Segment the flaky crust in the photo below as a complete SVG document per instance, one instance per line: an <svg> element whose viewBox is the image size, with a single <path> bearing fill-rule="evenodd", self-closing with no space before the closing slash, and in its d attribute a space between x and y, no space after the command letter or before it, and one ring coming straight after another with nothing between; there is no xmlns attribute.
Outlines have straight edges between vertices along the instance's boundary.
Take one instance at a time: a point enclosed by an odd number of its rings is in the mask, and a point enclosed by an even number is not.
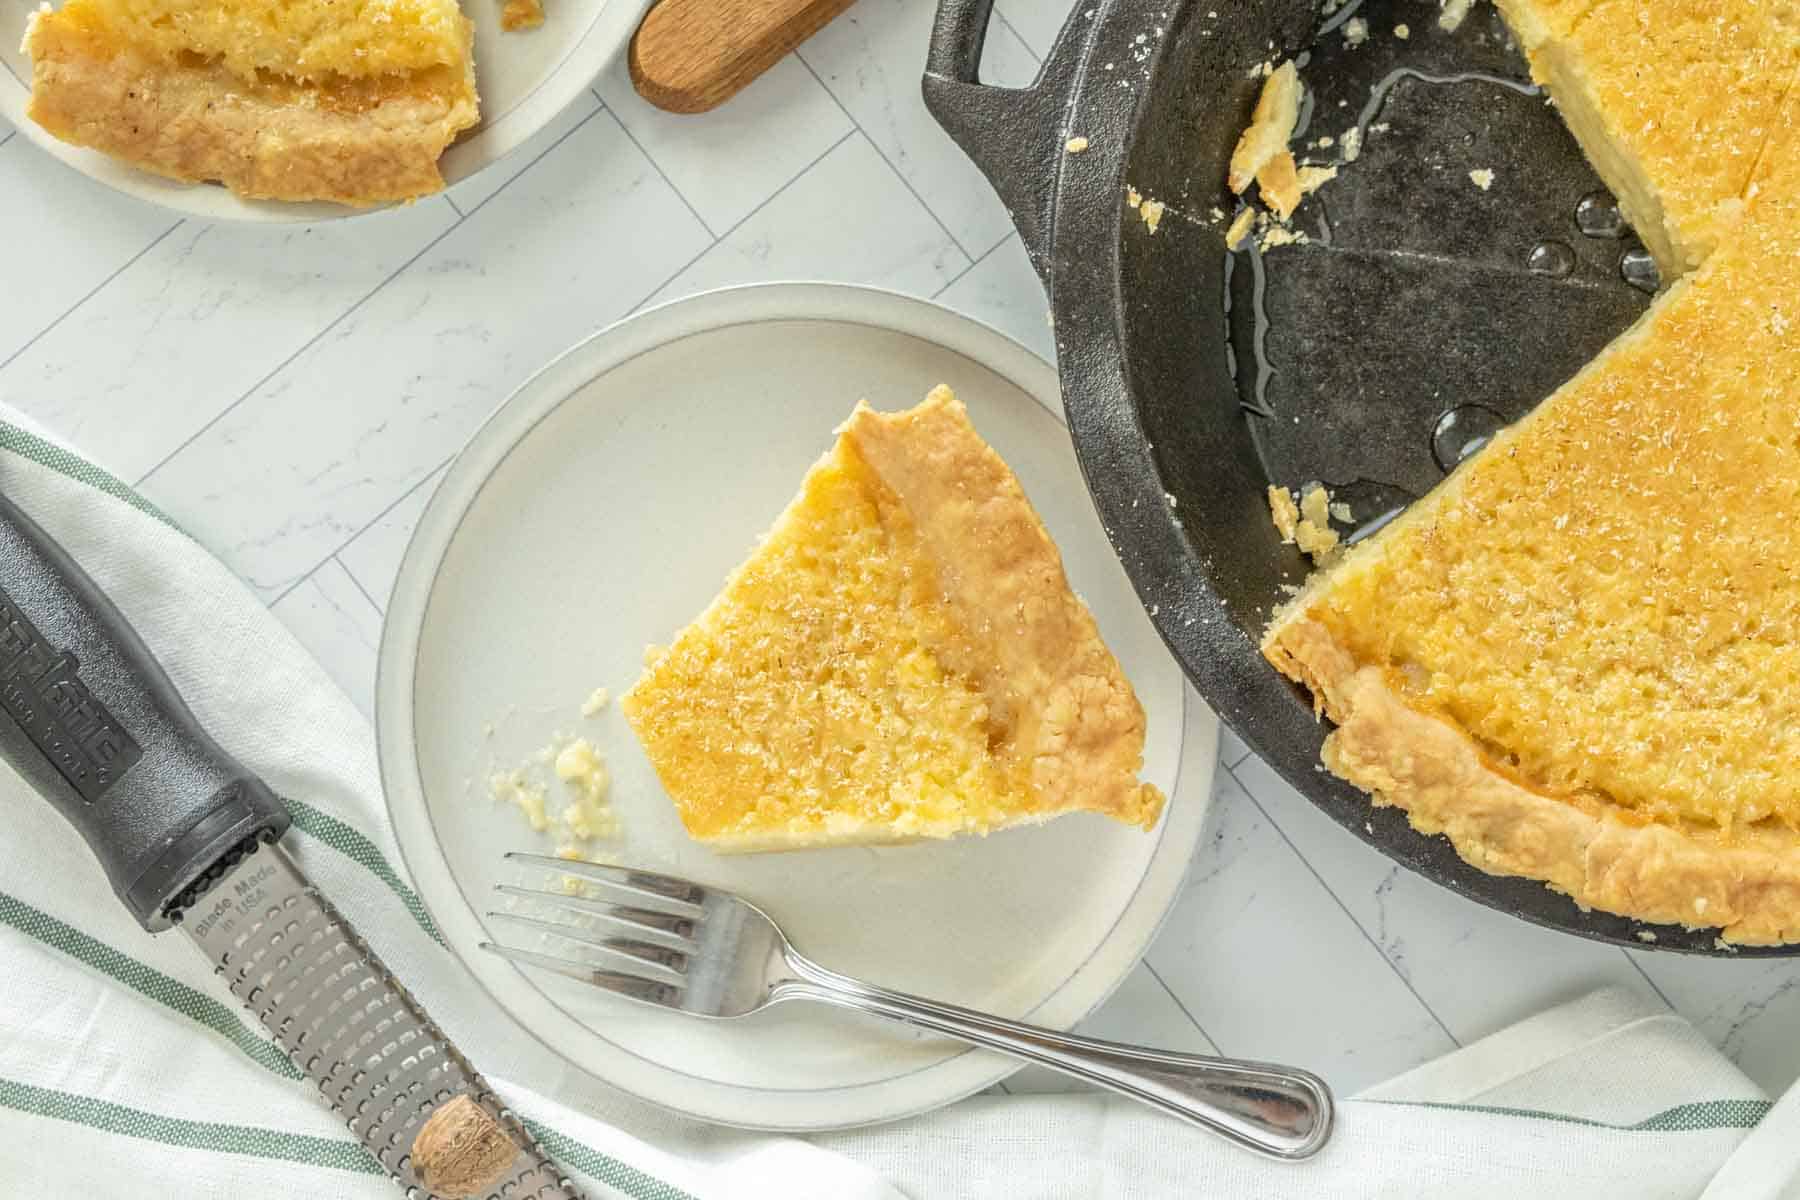
<svg viewBox="0 0 1800 1200"><path fill-rule="evenodd" d="M1498 768L1464 729L1412 707L1379 667L1360 665L1321 622L1296 612L1276 623L1263 650L1283 673L1309 687L1338 727L1325 742L1325 762L1335 773L1372 794L1376 803L1400 806L1420 833L1446 835L1463 858L1486 873L1540 879L1582 905L1639 920L1698 928L1720 927L1726 942L1773 945L1800 939L1800 836L1768 822L1723 839L1716 830L1650 823L1623 808L1588 798L1562 798L1532 790Z"/></svg>
<svg viewBox="0 0 1800 1200"><path fill-rule="evenodd" d="M437 159L456 134L476 121L473 84L442 94L395 96L368 107L333 108L296 86L286 95L266 94L214 65L172 66L101 44L40 14L28 31L25 47L35 63L29 116L57 138L103 152L157 174L187 182L218 181L246 198L369 205L417 198L443 189Z"/></svg>
<svg viewBox="0 0 1800 1200"><path fill-rule="evenodd" d="M1057 548L1007 465L975 432L960 401L940 385L916 409L884 415L861 403L842 430L857 451L913 515L924 547L937 567L948 600L980 652L955 665L977 678L1015 730L1015 754L1030 765L1030 783L1049 811L1092 810L1147 828L1154 825L1164 802L1158 789L1138 781L1145 736L1144 711L1087 609L1070 589Z"/></svg>

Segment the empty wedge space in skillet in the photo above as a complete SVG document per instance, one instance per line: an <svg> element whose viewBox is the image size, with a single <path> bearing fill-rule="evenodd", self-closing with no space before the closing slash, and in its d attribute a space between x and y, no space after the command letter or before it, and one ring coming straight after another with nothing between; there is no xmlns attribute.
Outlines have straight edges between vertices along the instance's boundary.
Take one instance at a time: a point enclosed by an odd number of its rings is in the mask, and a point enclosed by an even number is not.
<svg viewBox="0 0 1800 1200"><path fill-rule="evenodd" d="M1326 764L1385 803L1402 806L1420 831L1446 834L1466 860L1487 872L1541 879L1583 905L1648 921L1721 928L1727 942L1778 943L1800 940L1800 529L1800 149L1800 117L1790 96L1754 177L1742 225L1699 271L1680 281L1592 364L1405 514L1312 581L1272 622L1263 651L1282 671L1307 685L1337 728L1326 741Z"/></svg>
<svg viewBox="0 0 1800 1200"><path fill-rule="evenodd" d="M742 852L978 834L1087 809L1148 829L1162 811L1162 795L1138 779L1146 730L1143 710L1085 606L1069 589L1059 553L1010 469L974 430L961 403L941 386L911 411L882 415L861 404L753 555L732 574L719 598L654 659L620 704L692 836L716 849Z"/></svg>
<svg viewBox="0 0 1800 1200"><path fill-rule="evenodd" d="M56 137L177 180L221 182L245 198L370 204L410 199L442 189L437 160L452 139L477 120L471 25L451 0L418 0L345 6L324 0L277 3L266 0L68 0L58 9L42 8L32 16L24 42L34 66L29 116Z"/></svg>
<svg viewBox="0 0 1800 1200"><path fill-rule="evenodd" d="M1656 260L1665 281L1673 279L1702 263L1741 216L1744 191L1800 62L1800 14L1788 5L1750 0L1496 0L1529 60L1534 78L1547 87L1562 116Z"/></svg>

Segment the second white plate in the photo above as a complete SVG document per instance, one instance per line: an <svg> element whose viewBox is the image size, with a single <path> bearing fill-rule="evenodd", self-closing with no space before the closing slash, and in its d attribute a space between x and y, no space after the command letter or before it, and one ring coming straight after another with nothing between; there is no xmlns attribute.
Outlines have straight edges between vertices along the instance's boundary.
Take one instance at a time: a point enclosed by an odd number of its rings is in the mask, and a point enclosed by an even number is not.
<svg viewBox="0 0 1800 1200"><path fill-rule="evenodd" d="M502 0L463 0L464 10L476 26L475 53L482 121L448 149L439 163L447 185L460 183L506 156L545 126L591 84L604 66L627 45L650 0L545 0L546 23L537 29L507 34L499 25ZM118 191L194 218L254 222L313 222L353 216L368 210L329 204L290 204L242 200L221 185L177 183L54 138L24 114L30 93L31 62L20 46L28 17L42 0L0 0L0 115L55 159ZM44 170L58 169L44 161Z"/></svg>
<svg viewBox="0 0 1800 1200"><path fill-rule="evenodd" d="M501 852L548 845L482 786L490 771L524 761L559 729L591 737L610 759L624 832L617 859L734 889L767 909L803 950L832 968L880 983L1061 1028L1081 1020L1134 968L1175 896L1202 827L1216 746L1216 722L1195 703L1135 597L1096 519L1058 415L1055 372L991 329L918 300L832 285L780 285L712 293L650 312L594 337L540 373L499 409L450 469L415 533L390 603L381 653L377 719L383 777L403 856L448 942L500 1007L553 1050L612 1085L693 1116L744 1126L813 1129L878 1121L928 1109L992 1084L1015 1067L1009 1060L818 1007L789 1005L736 1022L709 1022L648 1008L480 953L494 883L515 879ZM1159 828L1148 834L1087 814L975 841L733 857L716 856L691 842L617 710L584 721L576 710L597 684L619 693L637 677L644 644L664 641L701 610L780 510L859 397L887 410L909 406L942 381L965 398L977 427L1013 466L1063 551L1068 572L1139 691L1149 717L1146 776L1175 798Z"/></svg>

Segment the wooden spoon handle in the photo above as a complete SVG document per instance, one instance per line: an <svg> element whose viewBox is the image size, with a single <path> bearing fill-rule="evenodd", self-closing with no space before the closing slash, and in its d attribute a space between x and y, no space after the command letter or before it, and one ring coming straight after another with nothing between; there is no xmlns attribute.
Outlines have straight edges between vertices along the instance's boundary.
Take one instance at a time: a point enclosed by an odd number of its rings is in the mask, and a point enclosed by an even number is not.
<svg viewBox="0 0 1800 1200"><path fill-rule="evenodd" d="M726 101L850 5L851 0L660 0L644 18L630 46L629 67L636 88L650 103L673 112L698 114Z"/></svg>

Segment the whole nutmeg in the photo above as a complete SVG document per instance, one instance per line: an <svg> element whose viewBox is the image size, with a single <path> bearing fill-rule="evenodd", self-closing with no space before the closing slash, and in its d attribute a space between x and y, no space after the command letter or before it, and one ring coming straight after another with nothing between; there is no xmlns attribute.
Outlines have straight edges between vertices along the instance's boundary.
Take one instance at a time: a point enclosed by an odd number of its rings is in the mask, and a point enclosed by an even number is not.
<svg viewBox="0 0 1800 1200"><path fill-rule="evenodd" d="M518 1147L497 1121L468 1095L459 1095L434 1111L414 1138L411 1154L412 1170L421 1186L438 1195L462 1198L484 1194L502 1179L518 1154Z"/></svg>

